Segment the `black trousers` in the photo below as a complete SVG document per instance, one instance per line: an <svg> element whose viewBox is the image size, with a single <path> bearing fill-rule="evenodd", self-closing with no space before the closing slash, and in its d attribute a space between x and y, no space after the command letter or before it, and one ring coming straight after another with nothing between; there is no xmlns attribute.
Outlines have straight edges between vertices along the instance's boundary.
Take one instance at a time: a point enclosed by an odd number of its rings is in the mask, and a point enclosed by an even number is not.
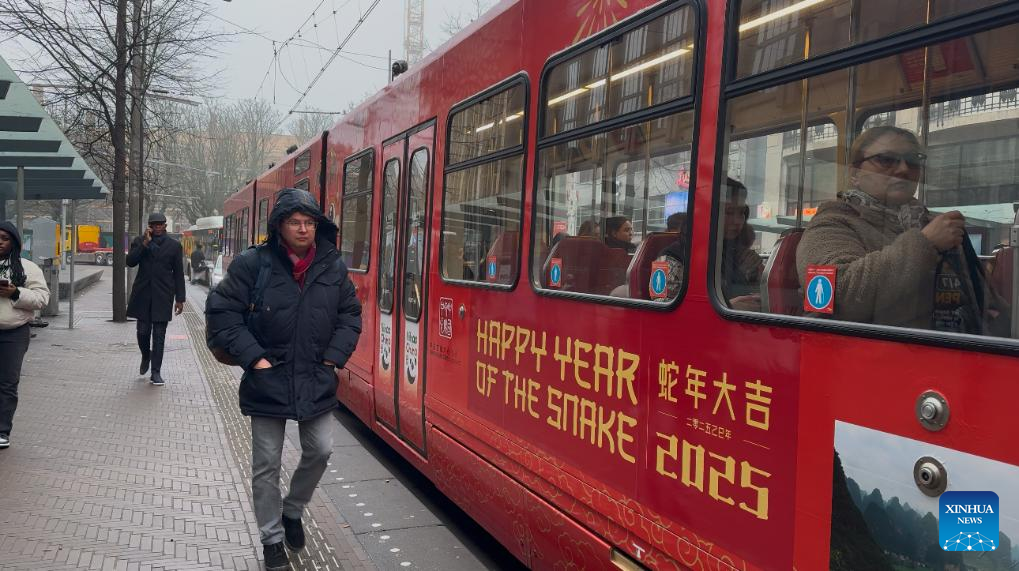
<svg viewBox="0 0 1019 571"><path fill-rule="evenodd" d="M151 369L153 373L157 373L161 371L161 365L163 358L165 335L168 322L158 322L137 320L137 336L139 347L143 357L149 356L151 360ZM150 338L151 340L151 351L150 348Z"/></svg>
<svg viewBox="0 0 1019 571"><path fill-rule="evenodd" d="M29 326L26 324L14 329L0 330L0 434L9 436L12 430L12 423L18 401L18 387L24 356L28 348L30 340Z"/></svg>

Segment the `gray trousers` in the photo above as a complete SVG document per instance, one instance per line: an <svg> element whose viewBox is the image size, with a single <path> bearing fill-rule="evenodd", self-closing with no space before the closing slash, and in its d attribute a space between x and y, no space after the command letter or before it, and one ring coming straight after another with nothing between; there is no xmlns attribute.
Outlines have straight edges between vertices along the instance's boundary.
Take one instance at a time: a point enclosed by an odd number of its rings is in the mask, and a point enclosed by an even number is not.
<svg viewBox="0 0 1019 571"><path fill-rule="evenodd" d="M29 325L25 324L17 328L8 330L0 330L0 435L10 436L13 425L13 419L18 401L18 386L24 357L29 345L30 339Z"/></svg>
<svg viewBox="0 0 1019 571"><path fill-rule="evenodd" d="M262 545L270 545L283 541L284 533L281 518L281 512L291 519L299 519L326 469L333 445L333 415L329 412L298 422L302 453L299 463L291 478L289 492L281 502L280 481L281 459L284 444L286 419L251 416L252 437L253 503Z"/></svg>

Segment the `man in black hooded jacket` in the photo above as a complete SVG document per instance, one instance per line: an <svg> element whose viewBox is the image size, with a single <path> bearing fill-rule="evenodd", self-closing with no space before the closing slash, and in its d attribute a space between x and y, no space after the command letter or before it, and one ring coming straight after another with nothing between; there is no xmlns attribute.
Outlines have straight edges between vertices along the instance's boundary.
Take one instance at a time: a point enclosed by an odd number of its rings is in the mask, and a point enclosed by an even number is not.
<svg viewBox="0 0 1019 571"><path fill-rule="evenodd" d="M253 448L253 502L268 571L289 568L283 543L296 552L305 546L301 514L326 468L332 447L332 410L336 407L337 367L342 367L355 349L361 330L361 306L336 246L337 227L323 215L309 192L297 189L284 189L279 195L269 220L269 233L265 244L249 249L233 261L223 282L210 292L206 307L209 346L229 353L245 369L239 390L240 411L251 417ZM279 475L286 419L298 421L302 454L280 512ZM260 272L267 276L261 292L257 292Z"/></svg>

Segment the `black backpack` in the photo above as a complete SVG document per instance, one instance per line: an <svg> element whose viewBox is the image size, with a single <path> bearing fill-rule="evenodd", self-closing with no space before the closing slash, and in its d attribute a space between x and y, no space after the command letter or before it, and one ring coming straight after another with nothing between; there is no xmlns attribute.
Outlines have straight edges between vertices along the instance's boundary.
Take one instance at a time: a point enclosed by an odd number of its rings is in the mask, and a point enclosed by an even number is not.
<svg viewBox="0 0 1019 571"><path fill-rule="evenodd" d="M256 246L256 254L260 259L259 270L254 287L251 292L249 304L244 316L244 323L260 343L257 333L251 328L263 303L264 294L270 278L272 269L270 253L264 248ZM213 346L210 335L208 324L208 316L206 316L206 342L215 359L221 363L231 366L243 366L242 362L238 363L235 357L222 347Z"/></svg>

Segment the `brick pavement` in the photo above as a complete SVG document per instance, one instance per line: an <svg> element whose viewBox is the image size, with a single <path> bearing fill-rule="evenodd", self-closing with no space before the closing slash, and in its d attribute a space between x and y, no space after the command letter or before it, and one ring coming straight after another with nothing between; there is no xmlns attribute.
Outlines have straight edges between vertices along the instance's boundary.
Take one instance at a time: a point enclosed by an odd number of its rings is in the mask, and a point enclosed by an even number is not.
<svg viewBox="0 0 1019 571"><path fill-rule="evenodd" d="M136 373L139 359L132 324L111 323L109 270L101 282L77 299L75 329L68 331L66 313L52 319L50 328L36 330L24 367L11 448L0 452L0 570L88 569L101 570L224 569L260 569L261 551L249 497L250 430L236 408L236 374L211 360L204 346L200 317L189 308L168 327L163 373L168 385L157 389ZM362 569L371 563L326 497L319 492L309 509L309 534L312 544L294 569ZM292 466L297 449L289 442L286 455Z"/></svg>

